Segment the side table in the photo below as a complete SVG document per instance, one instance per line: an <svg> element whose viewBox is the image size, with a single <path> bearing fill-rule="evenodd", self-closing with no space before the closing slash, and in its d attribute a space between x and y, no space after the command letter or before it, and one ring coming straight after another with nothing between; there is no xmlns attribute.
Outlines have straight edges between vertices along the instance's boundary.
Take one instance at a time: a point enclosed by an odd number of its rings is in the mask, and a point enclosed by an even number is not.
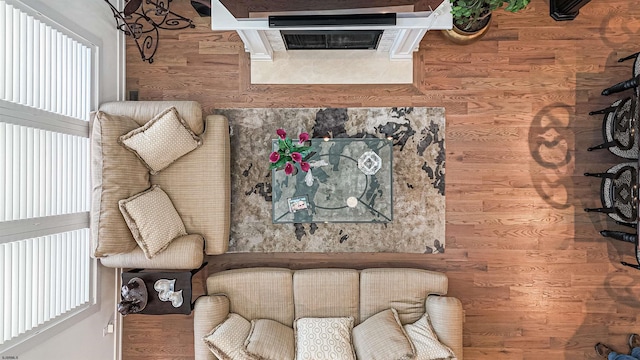
<svg viewBox="0 0 640 360"><path fill-rule="evenodd" d="M209 263L205 262L197 269L189 271L169 271L165 272L147 271L142 271L145 269L135 269L122 273L122 284L127 284L132 278L136 277L143 280L147 289L148 297L148 301L146 307L141 311L133 314L161 315L166 314L182 314L189 315L193 309L194 302L192 302L192 280L193 276L205 267ZM180 307L173 307L170 301L161 301L158 296L158 292L154 288L155 282L161 279L175 279L174 291L178 291L182 290L183 302Z"/></svg>

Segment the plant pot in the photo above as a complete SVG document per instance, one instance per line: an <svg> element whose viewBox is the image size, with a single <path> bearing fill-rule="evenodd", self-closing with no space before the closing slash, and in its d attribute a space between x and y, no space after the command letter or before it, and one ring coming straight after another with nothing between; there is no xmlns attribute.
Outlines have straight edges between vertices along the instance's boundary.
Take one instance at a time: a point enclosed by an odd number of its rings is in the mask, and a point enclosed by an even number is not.
<svg viewBox="0 0 640 360"><path fill-rule="evenodd" d="M489 14L487 23L484 27L476 31L470 32L459 29L454 23L452 30L443 30L442 32L443 36L452 42L459 45L467 45L477 41L483 37L486 34L490 27L493 15Z"/></svg>

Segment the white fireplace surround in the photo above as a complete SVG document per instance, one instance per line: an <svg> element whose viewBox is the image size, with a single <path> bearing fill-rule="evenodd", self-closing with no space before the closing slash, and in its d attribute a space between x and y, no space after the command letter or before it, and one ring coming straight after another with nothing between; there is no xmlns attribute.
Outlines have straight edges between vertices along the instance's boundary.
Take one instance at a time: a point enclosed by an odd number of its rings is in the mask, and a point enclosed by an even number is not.
<svg viewBox="0 0 640 360"><path fill-rule="evenodd" d="M418 50L419 43L428 30L452 29L451 6L449 0L444 0L434 11L416 12L398 12L396 26L340 26L322 27L321 30L380 30L384 31L376 50L324 50L324 54L316 50L301 50L287 51L279 29L270 28L266 17L236 19L219 0L212 0L212 31L236 31L242 39L246 51L250 53L252 68L252 83L412 83L413 52ZM342 82L343 74L331 79L332 70L323 75L322 63L317 60L319 54L327 55L326 70L335 69L335 59L344 56L345 60L357 57L359 64L345 73L353 73L356 78ZM285 69L289 66L295 67L300 58L306 56L315 63L315 70L320 73L310 76L308 71L296 77L294 69ZM372 12L369 8L346 10L324 11L312 13L325 15L336 14L350 14ZM358 75L357 70L368 68L382 69L372 77L365 74ZM285 30L318 30L317 27L289 27ZM365 64L363 59L370 59L372 64ZM388 80L380 76L388 73ZM282 76L294 76L290 79ZM301 11L292 14L300 15Z"/></svg>

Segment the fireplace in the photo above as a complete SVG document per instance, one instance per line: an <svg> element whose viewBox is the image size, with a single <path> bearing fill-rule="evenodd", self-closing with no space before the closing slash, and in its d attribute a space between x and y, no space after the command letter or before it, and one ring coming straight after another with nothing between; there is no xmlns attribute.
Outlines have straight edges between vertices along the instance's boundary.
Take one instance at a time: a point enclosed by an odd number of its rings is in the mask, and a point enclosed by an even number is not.
<svg viewBox="0 0 640 360"><path fill-rule="evenodd" d="M287 50L310 50L323 49L368 50L376 49L380 41L383 31L381 30L299 30L282 30L281 35Z"/></svg>

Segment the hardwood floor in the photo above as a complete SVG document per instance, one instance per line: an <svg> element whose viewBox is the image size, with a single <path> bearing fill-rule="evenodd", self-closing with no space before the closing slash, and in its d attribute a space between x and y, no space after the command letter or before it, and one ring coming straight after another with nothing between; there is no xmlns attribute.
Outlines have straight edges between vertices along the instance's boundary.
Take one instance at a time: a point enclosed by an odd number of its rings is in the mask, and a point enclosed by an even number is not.
<svg viewBox="0 0 640 360"><path fill-rule="evenodd" d="M640 332L640 271L619 265L621 260L632 261L633 245L601 238L598 230L619 228L601 214L586 214L582 208L599 206L599 181L581 175L586 171L602 171L621 161L607 151L587 152L586 148L601 141L601 118L587 114L627 95L599 96L601 89L631 76L631 62L617 63L617 58L640 50L640 0L593 1L582 9L576 21L556 22L549 17L548 4L542 0L533 0L527 10L514 14L497 11L491 29L483 40L470 46L456 46L445 41L438 32L428 32L415 56L415 86L396 85L386 86L258 86L249 84L249 59L237 34L231 32L211 33L207 18L196 18L197 29L162 33L155 64L141 63L136 48L128 48L127 87L139 91L140 100L185 99L200 101L206 112L223 107L306 107L441 106L446 108L446 182L446 253L441 255L374 254L229 254L210 259L209 272L230 268L266 265L288 266L292 268L338 266L362 268L373 266L419 267L447 272L450 280L450 294L462 300L466 313L464 341L466 359L518 360L557 359L596 359L592 346L599 340L611 344L615 349L625 350L626 333ZM125 317L123 348L124 359L184 359L193 357L191 317L150 316ZM176 1L173 6L182 15L197 17L186 1Z"/></svg>

